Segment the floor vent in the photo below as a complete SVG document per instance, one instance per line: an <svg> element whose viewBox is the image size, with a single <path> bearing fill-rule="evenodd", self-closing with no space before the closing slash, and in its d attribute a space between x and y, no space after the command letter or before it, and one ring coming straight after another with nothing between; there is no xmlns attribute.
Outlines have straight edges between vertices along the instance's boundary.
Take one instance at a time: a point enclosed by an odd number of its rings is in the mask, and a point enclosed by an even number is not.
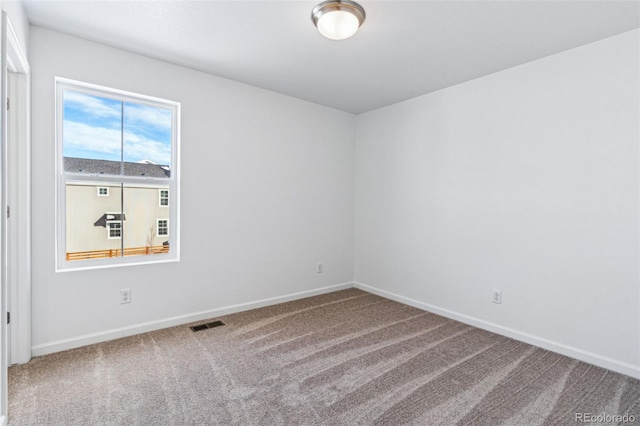
<svg viewBox="0 0 640 426"><path fill-rule="evenodd" d="M199 325L190 327L193 332L199 331L211 328L213 328L225 325L222 321L218 320L219 321L216 321Z"/></svg>

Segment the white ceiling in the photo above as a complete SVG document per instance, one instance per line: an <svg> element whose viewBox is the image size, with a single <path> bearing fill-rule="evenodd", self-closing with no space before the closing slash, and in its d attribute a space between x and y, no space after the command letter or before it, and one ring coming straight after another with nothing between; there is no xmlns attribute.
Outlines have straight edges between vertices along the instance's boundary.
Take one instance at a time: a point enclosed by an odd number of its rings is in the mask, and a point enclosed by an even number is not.
<svg viewBox="0 0 640 426"><path fill-rule="evenodd" d="M353 38L343 41L323 39L310 20L311 9L321 0L303 1L201 1L177 0L151 1L116 1L90 0L80 1L24 0L25 8L31 24L48 28L331 107L354 113L361 113L437 90L640 27L640 1L523 0L519 1L378 1L360 0L368 15L360 30Z"/></svg>

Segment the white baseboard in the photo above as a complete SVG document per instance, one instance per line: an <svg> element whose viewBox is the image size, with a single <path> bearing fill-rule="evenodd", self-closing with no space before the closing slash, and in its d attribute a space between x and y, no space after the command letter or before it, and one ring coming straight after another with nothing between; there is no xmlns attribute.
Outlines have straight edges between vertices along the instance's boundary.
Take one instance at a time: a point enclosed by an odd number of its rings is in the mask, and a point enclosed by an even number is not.
<svg viewBox="0 0 640 426"><path fill-rule="evenodd" d="M39 356L71 349L102 342L179 325L258 308L318 295L354 287L354 283L349 282L301 292L244 303L163 319L119 328L72 338L55 341L32 346L32 356Z"/></svg>
<svg viewBox="0 0 640 426"><path fill-rule="evenodd" d="M219 308L134 325L92 334L32 346L32 356L39 356L124 337L174 326L272 305L354 287L402 303L473 326L530 344L598 366L636 378L640 380L640 367L596 354L526 333L432 305L357 282L350 282L306 291ZM0 426L4 426L2 420L0 416Z"/></svg>
<svg viewBox="0 0 640 426"><path fill-rule="evenodd" d="M355 281L354 286L362 290L405 304L470 325L508 337L582 361L639 379L640 379L640 366L630 364L596 354L516 330L442 308L360 283Z"/></svg>

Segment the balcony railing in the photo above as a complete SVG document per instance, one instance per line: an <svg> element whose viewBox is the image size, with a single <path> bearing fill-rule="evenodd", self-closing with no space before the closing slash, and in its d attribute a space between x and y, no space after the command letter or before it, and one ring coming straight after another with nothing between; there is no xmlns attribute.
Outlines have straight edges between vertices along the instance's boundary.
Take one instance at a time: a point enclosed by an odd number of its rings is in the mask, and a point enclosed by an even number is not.
<svg viewBox="0 0 640 426"><path fill-rule="evenodd" d="M135 247L131 248L117 249L100 250L77 252L66 252L66 261L77 260L81 260L103 258L108 258L126 256L134 256L169 253L169 245L163 245L161 246Z"/></svg>

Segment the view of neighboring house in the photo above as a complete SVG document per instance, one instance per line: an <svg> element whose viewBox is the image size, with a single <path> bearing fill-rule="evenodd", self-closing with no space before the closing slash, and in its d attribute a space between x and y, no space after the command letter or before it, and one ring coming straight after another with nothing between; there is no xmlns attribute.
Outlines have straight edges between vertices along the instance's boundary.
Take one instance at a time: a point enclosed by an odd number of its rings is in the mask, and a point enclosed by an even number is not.
<svg viewBox="0 0 640 426"><path fill-rule="evenodd" d="M154 178L170 177L169 167L146 161L136 163L64 157L64 172L93 175L105 175L114 176L113 182L68 179L66 187L66 251L68 260L120 256L119 249L124 249L125 255L167 252L170 228L169 219L169 187L151 183L127 184L121 185L117 180L117 175L121 174L128 177L143 176Z"/></svg>

